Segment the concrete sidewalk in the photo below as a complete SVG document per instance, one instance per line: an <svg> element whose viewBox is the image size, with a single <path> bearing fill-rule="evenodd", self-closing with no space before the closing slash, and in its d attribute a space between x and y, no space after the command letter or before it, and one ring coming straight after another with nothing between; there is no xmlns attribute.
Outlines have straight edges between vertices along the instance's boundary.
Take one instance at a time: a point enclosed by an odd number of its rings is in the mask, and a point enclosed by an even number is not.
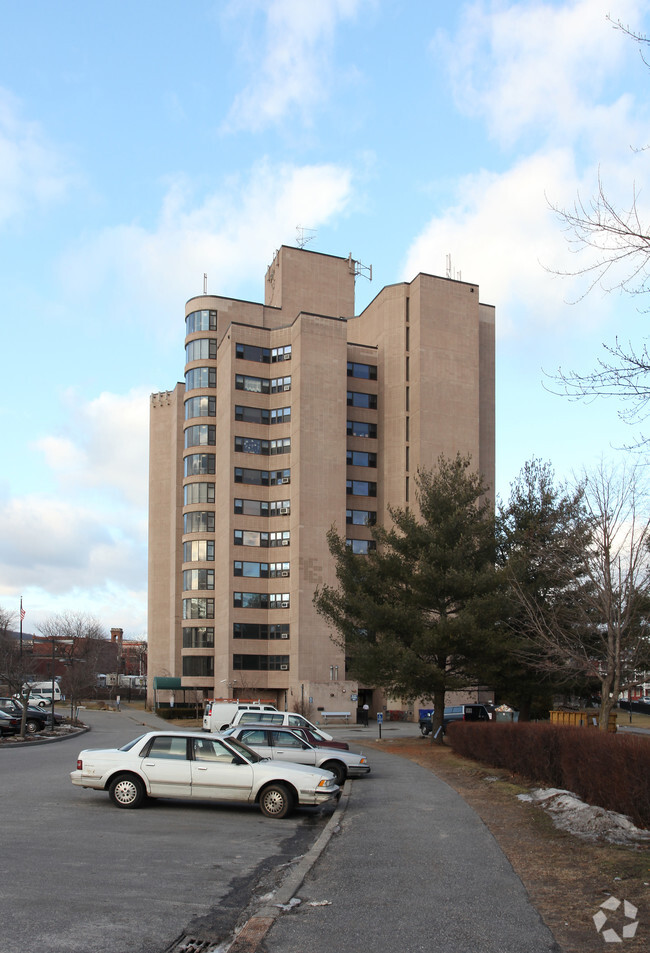
<svg viewBox="0 0 650 953"><path fill-rule="evenodd" d="M302 871L290 873L283 888L252 914L245 929L228 949L233 953L330 953L334 949L368 950L379 953L559 953L560 949L530 903L524 887L484 823L451 788L430 771L404 759L374 749L368 754L373 768L369 778L346 783L342 809L334 815L321 841L302 863ZM363 736L377 738L376 724L373 729L332 731L357 747ZM397 734L417 734L417 725L400 725Z"/></svg>

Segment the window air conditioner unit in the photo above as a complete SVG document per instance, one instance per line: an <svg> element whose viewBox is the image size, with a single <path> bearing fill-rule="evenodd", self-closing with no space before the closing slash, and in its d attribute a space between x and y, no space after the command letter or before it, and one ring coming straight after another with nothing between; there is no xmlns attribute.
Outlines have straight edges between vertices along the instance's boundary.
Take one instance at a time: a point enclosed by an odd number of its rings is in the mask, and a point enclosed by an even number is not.
<svg viewBox="0 0 650 953"><path fill-rule="evenodd" d="M289 571L282 571L280 576L287 577L289 576Z"/></svg>
<svg viewBox="0 0 650 953"><path fill-rule="evenodd" d="M282 664L281 666L280 664L280 670L286 671L290 667L286 664Z"/></svg>
<svg viewBox="0 0 650 953"><path fill-rule="evenodd" d="M281 478L279 482L281 484L289 484L290 482L290 478Z"/></svg>
<svg viewBox="0 0 650 953"><path fill-rule="evenodd" d="M282 540L281 541L281 545L286 546L288 546L290 542L289 540L284 539Z"/></svg>
<svg viewBox="0 0 650 953"><path fill-rule="evenodd" d="M289 634L287 633L281 633L281 638L283 639L287 639L289 638Z"/></svg>
<svg viewBox="0 0 650 953"><path fill-rule="evenodd" d="M288 608L289 606L289 602L283 602L280 604L282 608Z"/></svg>
<svg viewBox="0 0 650 953"><path fill-rule="evenodd" d="M285 391L289 391L291 389L291 385L289 384L284 384L283 386L283 390Z"/></svg>
<svg viewBox="0 0 650 953"><path fill-rule="evenodd" d="M290 511L289 507L280 507L279 510L280 515L288 515Z"/></svg>

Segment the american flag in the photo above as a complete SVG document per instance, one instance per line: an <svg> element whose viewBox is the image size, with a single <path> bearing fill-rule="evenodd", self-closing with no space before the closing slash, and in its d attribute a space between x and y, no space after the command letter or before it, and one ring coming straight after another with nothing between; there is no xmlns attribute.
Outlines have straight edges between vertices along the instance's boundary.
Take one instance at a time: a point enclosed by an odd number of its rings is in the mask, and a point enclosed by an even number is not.
<svg viewBox="0 0 650 953"><path fill-rule="evenodd" d="M21 623L24 619L25 615L26 614L24 609L23 609L21 605L20 613L20 617Z"/></svg>

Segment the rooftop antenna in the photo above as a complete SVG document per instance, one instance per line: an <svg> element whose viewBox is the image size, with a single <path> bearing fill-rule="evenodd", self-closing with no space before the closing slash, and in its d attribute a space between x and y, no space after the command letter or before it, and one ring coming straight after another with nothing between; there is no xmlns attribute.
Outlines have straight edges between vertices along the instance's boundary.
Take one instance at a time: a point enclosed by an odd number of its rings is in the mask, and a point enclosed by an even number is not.
<svg viewBox="0 0 650 953"><path fill-rule="evenodd" d="M203 278L203 294L207 296L207 280L208 278L207 273L204 273Z"/></svg>
<svg viewBox="0 0 650 953"><path fill-rule="evenodd" d="M456 273L452 266L452 258L450 252L446 256L446 278L461 281L461 272Z"/></svg>
<svg viewBox="0 0 650 953"><path fill-rule="evenodd" d="M372 279L372 265L366 266L352 258L352 254L349 252L348 263L350 273L354 274L355 278L360 275L366 277L371 283Z"/></svg>
<svg viewBox="0 0 650 953"><path fill-rule="evenodd" d="M297 245L302 249L311 241L316 237L316 229L305 227L299 225L296 226L297 238Z"/></svg>

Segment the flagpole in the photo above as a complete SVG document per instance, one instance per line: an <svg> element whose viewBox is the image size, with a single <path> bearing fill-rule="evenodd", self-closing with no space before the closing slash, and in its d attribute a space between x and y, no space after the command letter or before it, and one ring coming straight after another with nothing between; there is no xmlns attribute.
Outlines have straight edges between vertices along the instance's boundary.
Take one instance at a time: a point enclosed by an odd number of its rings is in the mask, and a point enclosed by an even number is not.
<svg viewBox="0 0 650 953"><path fill-rule="evenodd" d="M23 617L24 615L23 610L22 597L21 595L20 606L20 654L21 660L23 653Z"/></svg>

